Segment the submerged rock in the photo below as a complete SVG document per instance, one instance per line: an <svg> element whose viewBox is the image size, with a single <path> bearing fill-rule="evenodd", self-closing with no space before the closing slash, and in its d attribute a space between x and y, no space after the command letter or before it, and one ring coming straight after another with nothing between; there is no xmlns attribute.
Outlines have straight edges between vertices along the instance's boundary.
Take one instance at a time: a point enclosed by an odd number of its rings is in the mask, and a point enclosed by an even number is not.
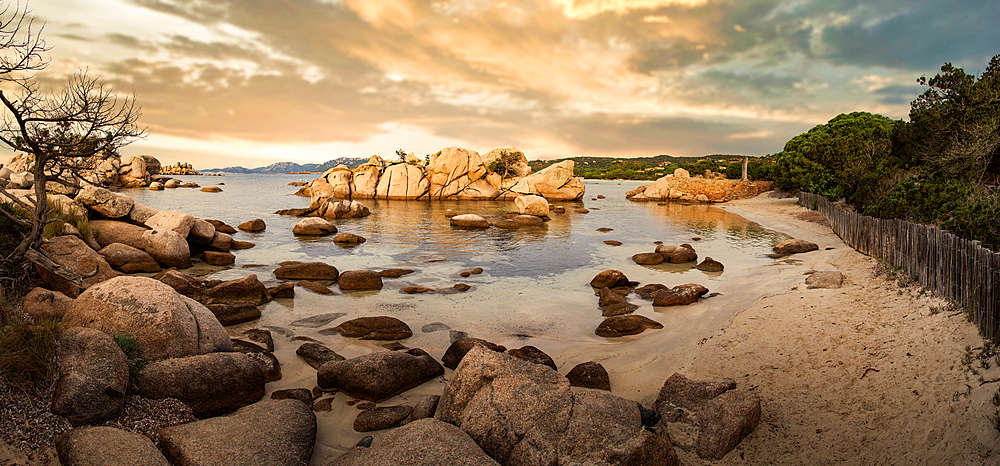
<svg viewBox="0 0 1000 466"><path fill-rule="evenodd" d="M637 315L626 315L609 317L603 321L595 331L598 336L610 338L639 334L648 329L662 329L663 325L653 320L643 316Z"/></svg>
<svg viewBox="0 0 1000 466"><path fill-rule="evenodd" d="M318 385L324 389L336 388L342 390L355 397L376 402L381 402L444 374L444 368L432 357L421 349L412 349L405 352L390 351L373 353L342 361L335 361L324 364L317 373Z"/></svg>
<svg viewBox="0 0 1000 466"><path fill-rule="evenodd" d="M412 331L407 324L393 317L385 316L377 316L375 317L364 317L358 318L342 323L336 327L337 331L343 336L351 338L358 338L364 340L396 340L408 338L412 335Z"/></svg>

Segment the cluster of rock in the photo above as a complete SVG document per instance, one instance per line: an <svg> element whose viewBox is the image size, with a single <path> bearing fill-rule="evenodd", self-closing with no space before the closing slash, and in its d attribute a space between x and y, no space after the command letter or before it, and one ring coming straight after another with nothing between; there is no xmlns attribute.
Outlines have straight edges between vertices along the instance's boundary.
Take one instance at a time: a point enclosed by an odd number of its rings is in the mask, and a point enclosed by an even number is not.
<svg viewBox="0 0 1000 466"><path fill-rule="evenodd" d="M69 186L50 180L45 187L47 192L75 196L80 188L72 187L90 185L109 188L130 188L147 187L154 183L164 186L171 180L170 175L199 175L190 164L178 162L171 166L162 166L159 160L149 155L130 156L122 158L116 155L105 154L95 158L96 162L93 167L79 169L61 174L54 170L49 176L61 176L73 186ZM29 189L33 186L34 178L32 174L34 159L31 154L21 153L15 156L6 167L0 167L0 183L4 183L7 189ZM182 186L178 180L174 180L177 185L168 187Z"/></svg>
<svg viewBox="0 0 1000 466"><path fill-rule="evenodd" d="M663 263L679 264L683 264L697 261L698 256L693 247L689 243L685 243L678 246L671 246L659 244L652 253L639 253L632 256L632 260L639 265L655 265ZM706 257L702 262L697 264L694 268L707 272L722 272L724 269L724 265L710 257Z"/></svg>
<svg viewBox="0 0 1000 466"><path fill-rule="evenodd" d="M310 210L320 209L328 199L423 199L434 200L447 199L480 200L513 199L520 195L538 195L550 200L581 200L585 190L582 178L573 175L573 161L567 161L556 164L531 175L524 153L512 148L496 149L482 155L472 150L456 147L448 147L430 156L427 165L417 158L408 156L408 160L385 161L379 156L372 156L367 163L353 169L342 165L332 168L300 190L298 194L311 197ZM509 176L504 176L490 168L491 166Z"/></svg>
<svg viewBox="0 0 1000 466"><path fill-rule="evenodd" d="M477 229L494 227L505 229L518 229L524 227L531 227L544 226L544 222L549 221L549 212L565 212L565 208L551 206L545 198L535 195L523 195L515 198L515 204L518 208L518 212L505 212L499 215L458 214L450 210L445 213L450 220L450 224L455 227Z"/></svg>
<svg viewBox="0 0 1000 466"><path fill-rule="evenodd" d="M687 170L679 168L672 173L655 180L653 184L640 186L626 193L626 199L637 201L663 201L672 200L692 202L725 202L730 200L748 198L773 189L773 182L767 181L753 181L729 180L710 172L692 177Z"/></svg>

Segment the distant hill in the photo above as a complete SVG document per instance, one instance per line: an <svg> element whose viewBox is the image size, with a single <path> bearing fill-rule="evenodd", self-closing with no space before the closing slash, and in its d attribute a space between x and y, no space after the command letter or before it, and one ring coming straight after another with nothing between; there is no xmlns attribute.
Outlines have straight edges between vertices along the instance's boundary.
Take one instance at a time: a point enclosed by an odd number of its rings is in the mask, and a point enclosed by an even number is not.
<svg viewBox="0 0 1000 466"><path fill-rule="evenodd" d="M342 163L350 168L354 168L368 161L368 158L341 158L330 160L321 164L314 163L300 164L292 162L279 162L263 167L248 169L240 166L199 170L204 173L238 173L242 174L249 173L294 173L307 171L312 172L321 173Z"/></svg>

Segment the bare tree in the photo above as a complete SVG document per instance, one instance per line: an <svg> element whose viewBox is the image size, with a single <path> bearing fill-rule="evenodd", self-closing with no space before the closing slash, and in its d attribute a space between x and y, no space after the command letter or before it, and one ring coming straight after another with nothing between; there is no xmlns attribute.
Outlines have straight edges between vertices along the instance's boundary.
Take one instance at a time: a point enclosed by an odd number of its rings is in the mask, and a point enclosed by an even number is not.
<svg viewBox="0 0 1000 466"><path fill-rule="evenodd" d="M72 75L63 89L57 92L42 92L34 75L48 66L47 45L40 37L41 28L34 29L29 10L8 3L0 12L0 81L8 90L0 90L0 142L13 150L27 152L33 160L34 196L19 200L0 187L0 192L28 216L24 219L0 208L0 214L25 233L17 246L0 258L0 274L18 273L17 267L26 267L25 255L40 245L50 209L45 188L52 183L79 188L82 171L94 168L102 160L145 133L136 123L141 112L134 93L122 97L111 87L85 71Z"/></svg>

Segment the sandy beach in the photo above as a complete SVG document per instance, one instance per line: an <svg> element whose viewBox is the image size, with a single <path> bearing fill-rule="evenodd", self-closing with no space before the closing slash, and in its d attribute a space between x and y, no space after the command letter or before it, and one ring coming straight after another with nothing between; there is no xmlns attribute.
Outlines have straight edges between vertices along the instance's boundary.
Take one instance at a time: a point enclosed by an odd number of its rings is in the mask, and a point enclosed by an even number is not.
<svg viewBox="0 0 1000 466"><path fill-rule="evenodd" d="M677 449L684 464L907 464L957 465L1000 464L998 434L987 417L995 409L990 401L1000 382L980 384L978 374L967 379L960 363L967 347L980 347L983 341L961 311L946 310L945 303L913 287L902 287L884 274L877 274L876 261L849 248L826 226L822 215L797 205L795 198L778 198L765 194L753 199L730 202L719 207L773 230L820 244L820 250L783 259L725 282L718 290L723 296L702 301L683 317L663 314L664 330L623 338L613 349L567 349L554 355L562 374L581 361L598 360L610 370L614 393L650 406L664 380L675 371L696 379L734 378L740 386L752 388L762 399L763 419L758 428L721 462L709 462ZM330 413L319 413L321 431L311 464L323 464L357 439L346 433L357 409L340 405ZM285 379L268 386L268 391L314 383L314 372L301 366L290 343L276 352L285 367ZM841 289L807 289L804 281L809 271L840 270L847 279ZM440 393L441 381L434 381L385 403L412 402L427 394ZM0 444L0 465L34 464L14 450ZM679 333L671 333L672 319L688 319L698 317L698 325ZM985 380L1000 379L1000 368L995 364L981 373Z"/></svg>

